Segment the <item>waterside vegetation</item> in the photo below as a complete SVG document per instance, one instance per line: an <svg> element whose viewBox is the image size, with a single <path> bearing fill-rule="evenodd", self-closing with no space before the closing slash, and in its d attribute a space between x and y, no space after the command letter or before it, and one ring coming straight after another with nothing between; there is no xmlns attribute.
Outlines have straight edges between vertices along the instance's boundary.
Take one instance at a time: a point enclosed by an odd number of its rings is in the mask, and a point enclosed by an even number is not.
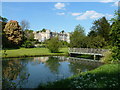
<svg viewBox="0 0 120 90"><path fill-rule="evenodd" d="M101 66L96 69L92 70L93 71L83 72L77 75L75 75L69 78L58 81L51 83L45 84L47 85L43 84L45 85L41 85L37 88L119 88L120 82L119 83L120 71L119 73L120 69L120 67L119 69L120 64L105 64Z"/></svg>

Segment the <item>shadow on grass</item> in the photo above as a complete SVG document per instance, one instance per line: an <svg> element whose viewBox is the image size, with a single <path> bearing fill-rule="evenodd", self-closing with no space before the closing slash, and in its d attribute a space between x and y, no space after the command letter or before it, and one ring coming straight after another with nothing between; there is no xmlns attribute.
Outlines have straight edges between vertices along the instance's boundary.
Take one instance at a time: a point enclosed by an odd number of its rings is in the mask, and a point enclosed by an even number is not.
<svg viewBox="0 0 120 90"><path fill-rule="evenodd" d="M1 50L16 50L21 48L4 48Z"/></svg>

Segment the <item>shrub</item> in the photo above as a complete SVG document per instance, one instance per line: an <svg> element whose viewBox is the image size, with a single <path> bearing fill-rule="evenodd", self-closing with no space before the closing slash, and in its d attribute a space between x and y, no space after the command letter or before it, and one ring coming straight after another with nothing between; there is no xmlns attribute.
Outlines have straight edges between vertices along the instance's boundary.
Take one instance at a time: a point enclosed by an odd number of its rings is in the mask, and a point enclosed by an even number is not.
<svg viewBox="0 0 120 90"><path fill-rule="evenodd" d="M105 52L103 55L105 56L101 58L101 62L107 63L111 63L112 61L112 52L110 51Z"/></svg>
<svg viewBox="0 0 120 90"><path fill-rule="evenodd" d="M55 37L51 38L48 42L47 40L46 46L50 51L52 53L59 52L59 48L61 47L60 41L59 41L58 37Z"/></svg>
<svg viewBox="0 0 120 90"><path fill-rule="evenodd" d="M22 46L26 48L33 48L34 46L34 42L27 40L27 42L26 40Z"/></svg>

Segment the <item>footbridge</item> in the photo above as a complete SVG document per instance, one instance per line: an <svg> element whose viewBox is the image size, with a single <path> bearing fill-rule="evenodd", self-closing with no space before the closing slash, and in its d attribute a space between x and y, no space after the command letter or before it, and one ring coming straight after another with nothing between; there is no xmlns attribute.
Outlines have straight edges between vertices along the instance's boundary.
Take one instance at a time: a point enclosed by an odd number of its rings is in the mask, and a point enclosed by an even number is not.
<svg viewBox="0 0 120 90"><path fill-rule="evenodd" d="M108 51L108 49L102 49L88 48L69 48L68 52L70 53L68 54L83 54L90 55L94 55L94 59L95 59L96 55L103 56L104 56L104 52Z"/></svg>

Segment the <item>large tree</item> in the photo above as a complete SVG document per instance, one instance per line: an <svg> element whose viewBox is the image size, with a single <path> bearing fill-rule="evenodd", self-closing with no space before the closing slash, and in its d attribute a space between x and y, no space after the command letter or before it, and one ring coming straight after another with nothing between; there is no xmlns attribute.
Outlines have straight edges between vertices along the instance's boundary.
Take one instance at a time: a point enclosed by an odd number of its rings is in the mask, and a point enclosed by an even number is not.
<svg viewBox="0 0 120 90"><path fill-rule="evenodd" d="M11 46L9 47L16 47L20 45L22 40L22 31L20 26L17 21L14 21L12 20L8 22L5 26L4 30L3 30L5 34L5 36L8 40L9 41L11 42Z"/></svg>
<svg viewBox="0 0 120 90"><path fill-rule="evenodd" d="M105 17L104 17L100 18L100 19L93 22L93 25L90 32L89 31L89 36L96 35L98 35L104 38L106 40L104 41L109 41L109 35L110 29L110 25L108 21Z"/></svg>
<svg viewBox="0 0 120 90"><path fill-rule="evenodd" d="M28 30L30 26L29 25L30 23L26 20L22 20L20 23L20 24L22 31L22 35L23 35L22 39L22 43L23 45L26 41L27 39L26 35L27 37L26 32L29 32L25 30Z"/></svg>
<svg viewBox="0 0 120 90"><path fill-rule="evenodd" d="M29 27L29 22L26 20L22 20L20 23L20 25L23 31L27 30L28 28L29 30L30 25Z"/></svg>
<svg viewBox="0 0 120 90"><path fill-rule="evenodd" d="M84 29L80 24L76 26L74 30L74 33L73 31L70 37L70 47L71 47L74 48L72 47L81 48L79 47L84 48L85 47L84 42L85 35L84 30Z"/></svg>
<svg viewBox="0 0 120 90"><path fill-rule="evenodd" d="M115 13L115 17L113 18L112 19L113 24L112 24L111 28L112 26L110 33L110 37L112 49L112 52L113 56L112 54L113 60L120 60L120 10L119 8L118 12Z"/></svg>
<svg viewBox="0 0 120 90"><path fill-rule="evenodd" d="M9 41L6 37L6 35L4 31L5 26L7 23L8 19L4 17L1 17L0 15L0 33L1 41L0 41L2 48L6 48L9 47L11 43Z"/></svg>

